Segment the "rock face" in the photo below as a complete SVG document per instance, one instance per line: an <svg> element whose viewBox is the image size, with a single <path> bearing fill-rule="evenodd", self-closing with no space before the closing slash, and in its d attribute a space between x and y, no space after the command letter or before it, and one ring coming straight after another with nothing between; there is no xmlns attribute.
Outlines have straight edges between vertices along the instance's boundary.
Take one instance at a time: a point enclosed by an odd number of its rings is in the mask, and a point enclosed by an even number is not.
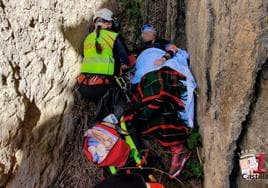
<svg viewBox="0 0 268 188"><path fill-rule="evenodd" d="M52 1L42 0L38 1L30 0L16 0L12 1L0 0L0 42L1 46L0 55L1 72L0 85L0 111L1 115L0 122L0 186L13 187L46 187L52 183L57 175L59 167L61 166L61 154L67 133L71 131L73 126L69 112L73 102L73 96L72 91L79 69L81 44L87 32L92 18L92 14L94 10L100 6L101 1L92 1L86 0L78 1Z"/></svg>
<svg viewBox="0 0 268 188"><path fill-rule="evenodd" d="M265 151L268 145L267 134L266 118L268 114L267 107L267 98L265 98L267 92L267 61L266 68L262 67L267 59L267 49L268 45L267 36L267 1L258 0L254 1L217 1L203 0L199 1L187 0L186 23L186 28L187 44L188 50L191 54L191 59L193 70L199 85L199 95L197 108L197 116L203 137L204 148L203 149L205 178L204 183L204 187L228 187L236 184L236 174L232 167L238 163L233 160L238 146L242 149L255 149L258 151ZM242 187L248 183L241 180L239 184ZM266 76L256 76L265 74ZM263 187L266 182L262 182ZM229 175L231 175L229 182Z"/></svg>
<svg viewBox="0 0 268 188"><path fill-rule="evenodd" d="M258 73L256 82L257 85L254 102L255 102L251 109L252 113L248 117L247 125L246 129L242 135L242 138L240 142L241 148L246 149L254 149L258 152L263 151L267 153L268 141L267 135L268 131L267 123L268 121L268 104L267 100L268 96L268 63L266 60L266 64L262 68L262 70ZM267 180L257 181L253 181L249 182L244 180L240 176L238 180L239 185L244 188L257 187L261 187L266 188L268 183ZM266 162L267 160L267 156L266 154ZM262 181L266 181L265 183ZM267 170L267 165L266 168Z"/></svg>
<svg viewBox="0 0 268 188"><path fill-rule="evenodd" d="M73 105L73 89L81 60L81 52L82 42L90 27L93 12L101 6L110 8L116 12L121 10L116 1L108 1L82 0L78 1L48 0L15 0L11 1L0 0L0 42L1 46L0 55L0 106L0 187L49 187L56 181L59 171L63 165L62 154L67 135L72 132L74 127L71 109ZM237 163L235 159L236 153L239 149L248 149L265 150L268 145L266 124L268 115L267 88L267 63L263 66L267 58L267 7L264 0L247 1L193 0L181 1L169 0L164 2L158 0L152 1L146 0L141 4L143 16L139 23L154 23L160 34L174 41L181 47L185 47L185 39L187 38L187 47L191 55L191 64L199 86L199 95L197 107L197 118L203 137L203 156L205 174L204 187L227 187L231 184L237 184L241 187L251 186L237 176ZM123 35L130 36L128 40L135 38L133 33L139 31L138 26L132 26L130 30L124 30ZM127 18L123 22L123 28L129 26ZM186 15L186 33L184 29L184 10ZM259 186L265 186L262 181Z"/></svg>

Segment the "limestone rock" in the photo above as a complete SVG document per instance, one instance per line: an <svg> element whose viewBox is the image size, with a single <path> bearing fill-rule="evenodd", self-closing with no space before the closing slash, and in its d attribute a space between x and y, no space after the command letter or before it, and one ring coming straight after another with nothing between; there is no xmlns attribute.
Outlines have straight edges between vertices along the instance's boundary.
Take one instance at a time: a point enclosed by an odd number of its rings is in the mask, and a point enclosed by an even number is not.
<svg viewBox="0 0 268 188"><path fill-rule="evenodd" d="M267 103L268 95L268 60L262 68L257 77L257 82L258 86L255 91L255 102L253 106L252 104L251 110L252 110L248 117L248 120L242 136L240 144L241 150L255 150L255 154L258 154L260 152L264 152L266 155L266 162L267 160L267 156L268 140L267 136L268 130L267 124L268 120L268 101ZM238 185L243 188L258 187L263 188L267 187L268 181L267 179L258 180L252 181L246 181L239 175L238 181ZM266 168L267 171L267 165Z"/></svg>
<svg viewBox="0 0 268 188"><path fill-rule="evenodd" d="M259 122L265 121L267 114L267 110L263 110L264 106L263 102L268 100L260 96L256 101L252 100L255 94L257 73L265 62L267 57L267 16L267 2L261 0L251 1L217 1L203 0L199 1L187 0L186 25L187 46L191 56L192 68L198 82L199 88L199 92L197 116L203 137L204 146L203 153L205 163L204 168L205 174L204 187L229 187L229 175L231 174L233 166L233 159L237 146L237 142L242 130L246 126L250 134L254 133L258 125L259 130L259 135L255 135L249 140L244 143L251 142L252 147L259 142L259 139L266 137L265 126ZM261 93L268 93L267 87L260 87ZM252 116L252 123L246 122L246 116ZM262 149L267 145L267 140L263 140ZM266 113L264 116L256 116L258 112ZM256 103L254 113L250 107ZM246 136L246 140L250 138Z"/></svg>
<svg viewBox="0 0 268 188"><path fill-rule="evenodd" d="M92 1L86 0L78 1L48 0L42 0L38 1L30 0L16 0L12 1L0 0L0 42L1 46L0 55L0 71L1 75L0 80L0 103L1 107L0 111L1 115L0 122L0 186L13 187L46 187L52 183L56 177L62 162L61 154L67 134L73 129L72 117L69 113L71 107L73 103L73 87L75 83L75 79L79 71L79 64L81 61L81 52L82 43L90 25L93 13L100 5L102 1Z"/></svg>

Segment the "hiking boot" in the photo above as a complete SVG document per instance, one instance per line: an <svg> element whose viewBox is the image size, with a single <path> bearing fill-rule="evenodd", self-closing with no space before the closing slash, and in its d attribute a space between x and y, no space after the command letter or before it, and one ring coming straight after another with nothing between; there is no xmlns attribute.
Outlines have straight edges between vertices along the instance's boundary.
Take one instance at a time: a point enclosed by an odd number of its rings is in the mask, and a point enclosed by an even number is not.
<svg viewBox="0 0 268 188"><path fill-rule="evenodd" d="M190 152L185 146L181 144L181 145L174 147L171 148L173 154L172 156L172 160L170 169L169 174L170 174L170 178L176 178L174 177L179 176L186 162L189 158L191 154L191 150Z"/></svg>

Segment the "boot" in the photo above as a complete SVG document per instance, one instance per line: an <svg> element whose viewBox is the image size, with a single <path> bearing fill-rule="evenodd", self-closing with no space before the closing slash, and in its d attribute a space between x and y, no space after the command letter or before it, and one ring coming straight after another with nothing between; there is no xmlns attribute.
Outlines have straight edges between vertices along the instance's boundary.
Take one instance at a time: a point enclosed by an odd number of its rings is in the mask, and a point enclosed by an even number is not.
<svg viewBox="0 0 268 188"><path fill-rule="evenodd" d="M183 144L181 144L177 146L173 146L171 147L172 155L172 160L170 169L169 173L171 178L176 178L174 177L179 176L182 171L183 168L186 162L189 158L191 154L191 151L187 149L187 147Z"/></svg>

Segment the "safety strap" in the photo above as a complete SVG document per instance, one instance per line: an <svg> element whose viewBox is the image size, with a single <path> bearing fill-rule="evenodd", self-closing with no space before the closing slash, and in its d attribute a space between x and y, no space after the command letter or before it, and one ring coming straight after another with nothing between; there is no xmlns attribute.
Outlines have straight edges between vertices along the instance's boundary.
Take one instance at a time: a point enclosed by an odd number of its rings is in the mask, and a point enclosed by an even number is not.
<svg viewBox="0 0 268 188"><path fill-rule="evenodd" d="M135 144L133 140L130 135L126 135L125 138L125 140L130 147L131 151L131 155L134 159L137 165L137 166L141 166L142 162L141 157ZM123 121L124 119L124 117L121 117L120 121L120 125L123 130L127 131L127 129L125 121Z"/></svg>
<svg viewBox="0 0 268 188"><path fill-rule="evenodd" d="M111 84L111 81L107 78L102 77L104 78L102 78L98 76L95 75L91 77L81 74L77 77L77 83L80 85L104 85Z"/></svg>
<svg viewBox="0 0 268 188"><path fill-rule="evenodd" d="M127 84L125 80L124 79L124 78L116 76L114 76L114 78L116 82L120 88L123 92L127 100L127 102L131 102L131 101L127 93Z"/></svg>
<svg viewBox="0 0 268 188"><path fill-rule="evenodd" d="M114 175L118 172L117 171L116 167L112 166L109 166L109 170L112 175Z"/></svg>
<svg viewBox="0 0 268 188"><path fill-rule="evenodd" d="M143 162L143 160L142 160L138 150L133 140L129 134L125 134L124 138L125 138L126 143L130 146L131 152L130 156L135 160L137 166L140 167L141 167L141 166ZM125 121L126 120L123 115L120 120L120 126L123 131L128 132L127 127ZM109 170L111 174L115 175L117 172L117 168L113 166L109 166Z"/></svg>

